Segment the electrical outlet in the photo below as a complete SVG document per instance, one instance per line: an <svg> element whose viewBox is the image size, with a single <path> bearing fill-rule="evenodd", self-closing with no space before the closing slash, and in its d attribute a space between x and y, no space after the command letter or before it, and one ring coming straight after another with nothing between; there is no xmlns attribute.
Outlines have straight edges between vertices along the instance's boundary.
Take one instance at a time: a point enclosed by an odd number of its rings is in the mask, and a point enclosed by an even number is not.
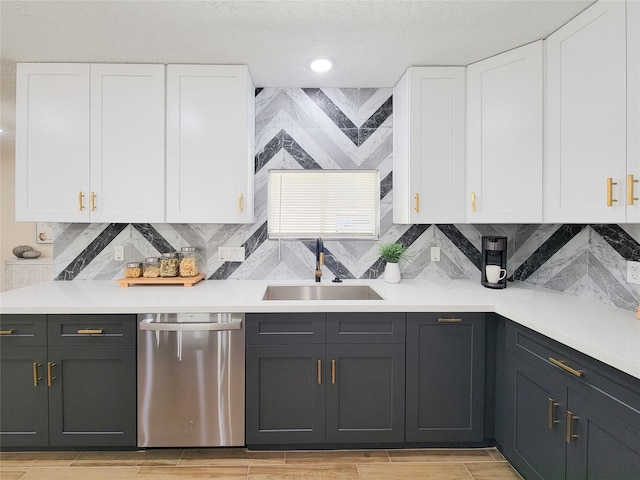
<svg viewBox="0 0 640 480"><path fill-rule="evenodd" d="M124 247L122 246L115 246L114 249L114 260L116 261L120 261L124 260Z"/></svg>
<svg viewBox="0 0 640 480"><path fill-rule="evenodd" d="M640 262L632 261L627 261L627 282L633 284L640 284Z"/></svg>
<svg viewBox="0 0 640 480"><path fill-rule="evenodd" d="M431 247L430 251L431 255L431 261L434 262L439 262L440 260L440 247L434 246L435 247Z"/></svg>

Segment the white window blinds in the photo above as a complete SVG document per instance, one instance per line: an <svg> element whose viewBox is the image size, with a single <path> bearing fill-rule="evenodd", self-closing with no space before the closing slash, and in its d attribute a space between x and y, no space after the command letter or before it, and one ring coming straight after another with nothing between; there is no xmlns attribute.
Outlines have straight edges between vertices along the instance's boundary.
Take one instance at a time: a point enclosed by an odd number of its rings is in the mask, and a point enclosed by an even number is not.
<svg viewBox="0 0 640 480"><path fill-rule="evenodd" d="M380 192L378 170L270 170L268 177L268 238L290 238L303 239L321 237L329 239L377 239L379 234L379 200Z"/></svg>

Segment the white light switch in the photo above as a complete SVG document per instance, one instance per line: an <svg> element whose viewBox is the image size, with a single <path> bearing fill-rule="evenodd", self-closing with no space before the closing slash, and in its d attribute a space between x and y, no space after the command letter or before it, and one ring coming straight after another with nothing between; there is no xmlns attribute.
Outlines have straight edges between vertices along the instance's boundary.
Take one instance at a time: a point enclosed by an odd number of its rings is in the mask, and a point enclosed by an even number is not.
<svg viewBox="0 0 640 480"><path fill-rule="evenodd" d="M440 247L431 247L430 254L431 252L431 261L434 262L439 262L440 260Z"/></svg>
<svg viewBox="0 0 640 480"><path fill-rule="evenodd" d="M245 247L235 247L221 246L218 250L218 257L219 261L233 261L240 262L244 261L245 257Z"/></svg>

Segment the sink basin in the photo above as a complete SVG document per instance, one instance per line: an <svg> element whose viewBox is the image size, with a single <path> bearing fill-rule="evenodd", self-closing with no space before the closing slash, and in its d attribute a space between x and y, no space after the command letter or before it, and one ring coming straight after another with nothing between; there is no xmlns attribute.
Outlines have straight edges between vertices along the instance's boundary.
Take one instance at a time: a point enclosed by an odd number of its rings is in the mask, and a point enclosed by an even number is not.
<svg viewBox="0 0 640 480"><path fill-rule="evenodd" d="M263 300L287 300L291 301L300 300L344 300L348 301L361 300L384 300L377 292L367 285L269 285L264 293Z"/></svg>

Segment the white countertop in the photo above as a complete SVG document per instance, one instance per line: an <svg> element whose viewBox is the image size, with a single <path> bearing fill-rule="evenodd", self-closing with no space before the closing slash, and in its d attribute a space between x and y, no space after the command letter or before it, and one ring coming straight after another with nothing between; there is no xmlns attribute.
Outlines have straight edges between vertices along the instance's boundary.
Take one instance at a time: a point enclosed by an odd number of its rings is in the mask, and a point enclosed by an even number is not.
<svg viewBox="0 0 640 480"><path fill-rule="evenodd" d="M403 280L397 285L378 280L348 280L341 284L322 283L337 288L348 284L371 285L385 300L341 301L283 301L261 300L267 285L290 285L311 284L313 281L239 280L204 281L192 287L172 286L132 286L124 289L112 281L96 281L50 282L27 287L0 294L0 313L71 313L169 313L192 312L374 312L397 311L412 312L495 312L640 379L640 322L632 312L543 289L537 289L519 282L511 283L503 290L487 289L475 282L463 280L442 281L414 280Z"/></svg>

